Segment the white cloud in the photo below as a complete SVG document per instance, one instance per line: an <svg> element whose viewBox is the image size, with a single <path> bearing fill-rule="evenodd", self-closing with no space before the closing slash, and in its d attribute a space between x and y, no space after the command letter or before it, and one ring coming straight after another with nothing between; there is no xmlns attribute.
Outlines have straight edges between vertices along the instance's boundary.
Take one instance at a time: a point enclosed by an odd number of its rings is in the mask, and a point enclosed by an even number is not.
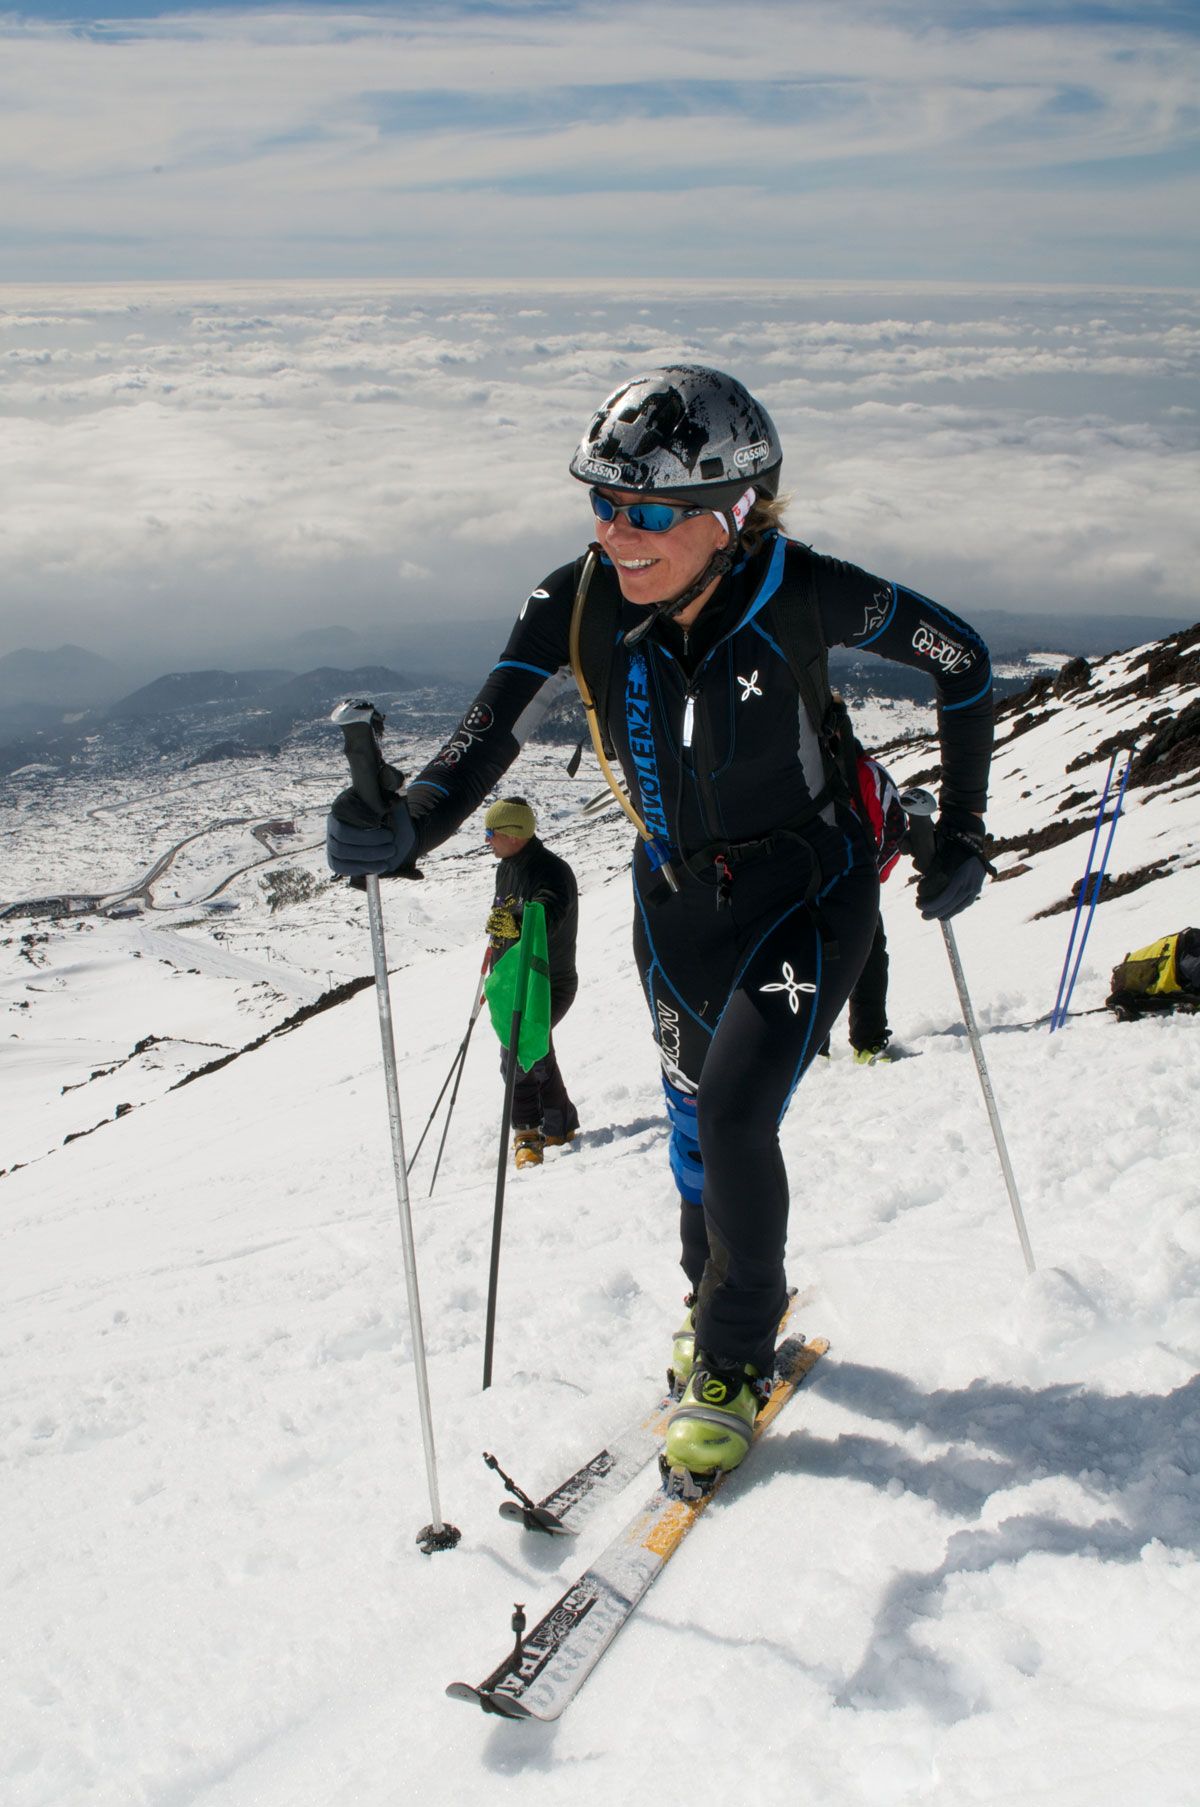
<svg viewBox="0 0 1200 1807"><path fill-rule="evenodd" d="M1200 319L1187 297L1133 293L914 292L777 284L734 293L717 285L645 285L632 301L622 286L579 285L262 287L27 292L0 320L0 405L9 420L0 444L0 648L74 640L105 650L149 641L172 655L343 619L387 619L419 640L422 619L496 615L499 633L532 583L587 543L591 516L564 466L592 408L623 373L685 355L734 369L768 402L783 435L794 531L807 540L960 606L1194 613L1194 501L1200 475L1194 407Z"/></svg>

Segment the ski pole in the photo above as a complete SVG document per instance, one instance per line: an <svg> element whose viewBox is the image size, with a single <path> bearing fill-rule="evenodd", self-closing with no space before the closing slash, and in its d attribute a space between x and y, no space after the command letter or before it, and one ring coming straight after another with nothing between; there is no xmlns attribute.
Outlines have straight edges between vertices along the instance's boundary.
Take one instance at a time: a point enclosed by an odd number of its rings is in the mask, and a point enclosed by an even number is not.
<svg viewBox="0 0 1200 1807"><path fill-rule="evenodd" d="M1035 1270L1035 1262L976 1021L951 923L943 920L940 924L992 1131L1027 1271L1031 1275ZM932 817L937 806L932 794L923 790L907 790L899 799L909 818L909 839L913 860L919 872L925 871L934 859L935 841Z"/></svg>
<svg viewBox="0 0 1200 1807"><path fill-rule="evenodd" d="M1092 861L1101 826L1116 763L1122 749L1114 751L1096 819L1087 865L1080 886L1059 996L1050 1025L1050 1033L1065 1025L1070 1001L1079 972L1094 913L1099 899L1133 761L1134 749L1130 747L1126 750L1126 762L1118 791L1101 862L1096 872L1092 873ZM1091 885L1090 901L1073 967L1064 992L1063 985L1081 909Z"/></svg>
<svg viewBox="0 0 1200 1807"><path fill-rule="evenodd" d="M486 973L490 948L485 956L479 984L477 984L472 1011L465 1034L457 1049L450 1068L435 1101L428 1119L414 1150L407 1163L407 1172L410 1177L445 1094L465 1060L467 1048L482 1004L482 978ZM450 1110L454 1109L452 1096Z"/></svg>
<svg viewBox="0 0 1200 1807"><path fill-rule="evenodd" d="M396 1190L402 1243L407 1296L432 1522L421 1530L416 1540L425 1553L452 1548L459 1542L461 1531L443 1520L440 1507L434 1438L405 1159L387 963L378 876L366 874L366 887ZM331 720L342 728L353 788L362 802L383 821L389 816L391 803L403 782L402 776L384 762L380 740L384 718L370 703L345 701L334 709Z"/></svg>
<svg viewBox="0 0 1200 1807"><path fill-rule="evenodd" d="M467 1048L474 1025L481 1011L485 997L483 982L491 962L492 951L490 944L485 955L474 1007L462 1047L462 1051L453 1085L428 1191L427 1197L432 1198L445 1148L449 1130L465 1065Z"/></svg>
<svg viewBox="0 0 1200 1807"><path fill-rule="evenodd" d="M482 1391L491 1385L498 1282L499 1259L508 1148L508 1135L517 1071L520 1031L531 959L531 936L523 932L517 951L518 964L506 1064L489 1274L489 1286L486 1319Z"/></svg>
<svg viewBox="0 0 1200 1807"><path fill-rule="evenodd" d="M1055 1030L1066 987L1068 972L1085 895L1092 872L1095 853L1117 760L1117 749L1111 756L1095 818L1083 876L1072 920L1070 934L1061 972L1054 1006L1050 1016L1050 1033Z"/></svg>

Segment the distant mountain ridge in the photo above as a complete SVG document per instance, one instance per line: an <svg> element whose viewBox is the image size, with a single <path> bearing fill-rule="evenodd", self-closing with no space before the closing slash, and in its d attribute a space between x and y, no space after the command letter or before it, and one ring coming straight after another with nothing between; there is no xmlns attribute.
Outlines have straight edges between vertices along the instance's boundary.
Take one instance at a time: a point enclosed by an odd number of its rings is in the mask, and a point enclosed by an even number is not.
<svg viewBox="0 0 1200 1807"><path fill-rule="evenodd" d="M173 714L182 709L195 709L232 700L249 700L261 697L271 686L280 684L291 675L285 671L244 671L203 670L167 673L116 701L107 712L112 719Z"/></svg>
<svg viewBox="0 0 1200 1807"><path fill-rule="evenodd" d="M89 759L102 746L101 763L113 770L145 757L178 756L188 764L277 754L291 735L327 721L334 703L348 696L365 696L391 705L391 699L415 689L414 681L384 665L365 665L346 670L325 666L299 674L281 670L225 671L220 669L169 673L116 700L109 708L72 712L46 705L9 710L0 715L0 777L37 765L52 774L79 759L87 745Z"/></svg>
<svg viewBox="0 0 1200 1807"><path fill-rule="evenodd" d="M0 708L19 708L46 705L62 708L88 708L105 704L119 696L126 682L123 672L114 662L77 645L68 644L49 650L19 649L0 657Z"/></svg>
<svg viewBox="0 0 1200 1807"><path fill-rule="evenodd" d="M512 624L509 614L423 622L407 628L384 622L356 629L329 624L287 636L274 646L258 645L239 654L214 646L220 666L186 667L142 681L148 668L146 657L118 662L76 645L46 651L23 649L0 656L0 711L40 704L65 709L96 708L155 691L158 685L189 675L214 677L218 670L242 680L307 676L315 659L317 670L403 669L415 684L452 681L476 687L498 655ZM964 602L962 611L987 641L995 660L1012 660L1041 651L1098 658L1180 632L1188 622L1166 614L1066 616L1037 611L1017 612L970 607Z"/></svg>

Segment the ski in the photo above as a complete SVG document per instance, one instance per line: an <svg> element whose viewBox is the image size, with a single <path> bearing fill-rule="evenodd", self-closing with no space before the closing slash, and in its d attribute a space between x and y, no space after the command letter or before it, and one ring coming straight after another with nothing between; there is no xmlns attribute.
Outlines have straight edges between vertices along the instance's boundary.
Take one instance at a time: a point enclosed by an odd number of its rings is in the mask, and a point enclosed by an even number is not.
<svg viewBox="0 0 1200 1807"><path fill-rule="evenodd" d="M668 1387L650 1409L631 1421L599 1451L539 1501L534 1502L504 1472L493 1455L484 1455L485 1463L501 1476L514 1498L501 1501L498 1510L502 1517L520 1523L527 1529L558 1536L572 1536L604 1501L624 1489L656 1454L665 1438L667 1419L679 1396ZM794 1289L789 1295L778 1329L782 1335L795 1308L809 1302L811 1289L801 1298Z"/></svg>
<svg viewBox="0 0 1200 1807"><path fill-rule="evenodd" d="M720 1470L709 1480L668 1472L664 1486L655 1491L589 1568L565 1591L527 1636L523 1608L514 1613L515 1647L478 1687L457 1681L446 1688L448 1697L474 1703L485 1712L508 1718L553 1721L561 1715L703 1511L731 1475ZM733 1474L741 1473L756 1444L772 1425L829 1344L822 1338L808 1342L798 1338L785 1341L777 1353L775 1386L755 1421L750 1451Z"/></svg>
<svg viewBox="0 0 1200 1807"><path fill-rule="evenodd" d="M673 1393L667 1390L648 1411L628 1424L598 1452L536 1504L503 1471L494 1457L485 1454L485 1460L501 1477L517 1498L502 1500L498 1509L501 1516L522 1523L526 1528L556 1536L572 1536L603 1500L622 1489L646 1466L663 1442L669 1413L677 1400Z"/></svg>

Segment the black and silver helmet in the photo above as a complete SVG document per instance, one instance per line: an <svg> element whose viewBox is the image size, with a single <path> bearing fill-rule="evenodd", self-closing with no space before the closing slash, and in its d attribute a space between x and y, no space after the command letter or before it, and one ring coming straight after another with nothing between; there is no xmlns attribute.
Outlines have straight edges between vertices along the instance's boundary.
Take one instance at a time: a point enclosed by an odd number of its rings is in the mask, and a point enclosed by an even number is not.
<svg viewBox="0 0 1200 1807"><path fill-rule="evenodd" d="M571 474L584 483L685 499L719 511L733 507L752 483L759 496L777 494L783 453L768 411L735 379L713 368L675 364L648 373L620 386L597 411L569 466Z"/></svg>

